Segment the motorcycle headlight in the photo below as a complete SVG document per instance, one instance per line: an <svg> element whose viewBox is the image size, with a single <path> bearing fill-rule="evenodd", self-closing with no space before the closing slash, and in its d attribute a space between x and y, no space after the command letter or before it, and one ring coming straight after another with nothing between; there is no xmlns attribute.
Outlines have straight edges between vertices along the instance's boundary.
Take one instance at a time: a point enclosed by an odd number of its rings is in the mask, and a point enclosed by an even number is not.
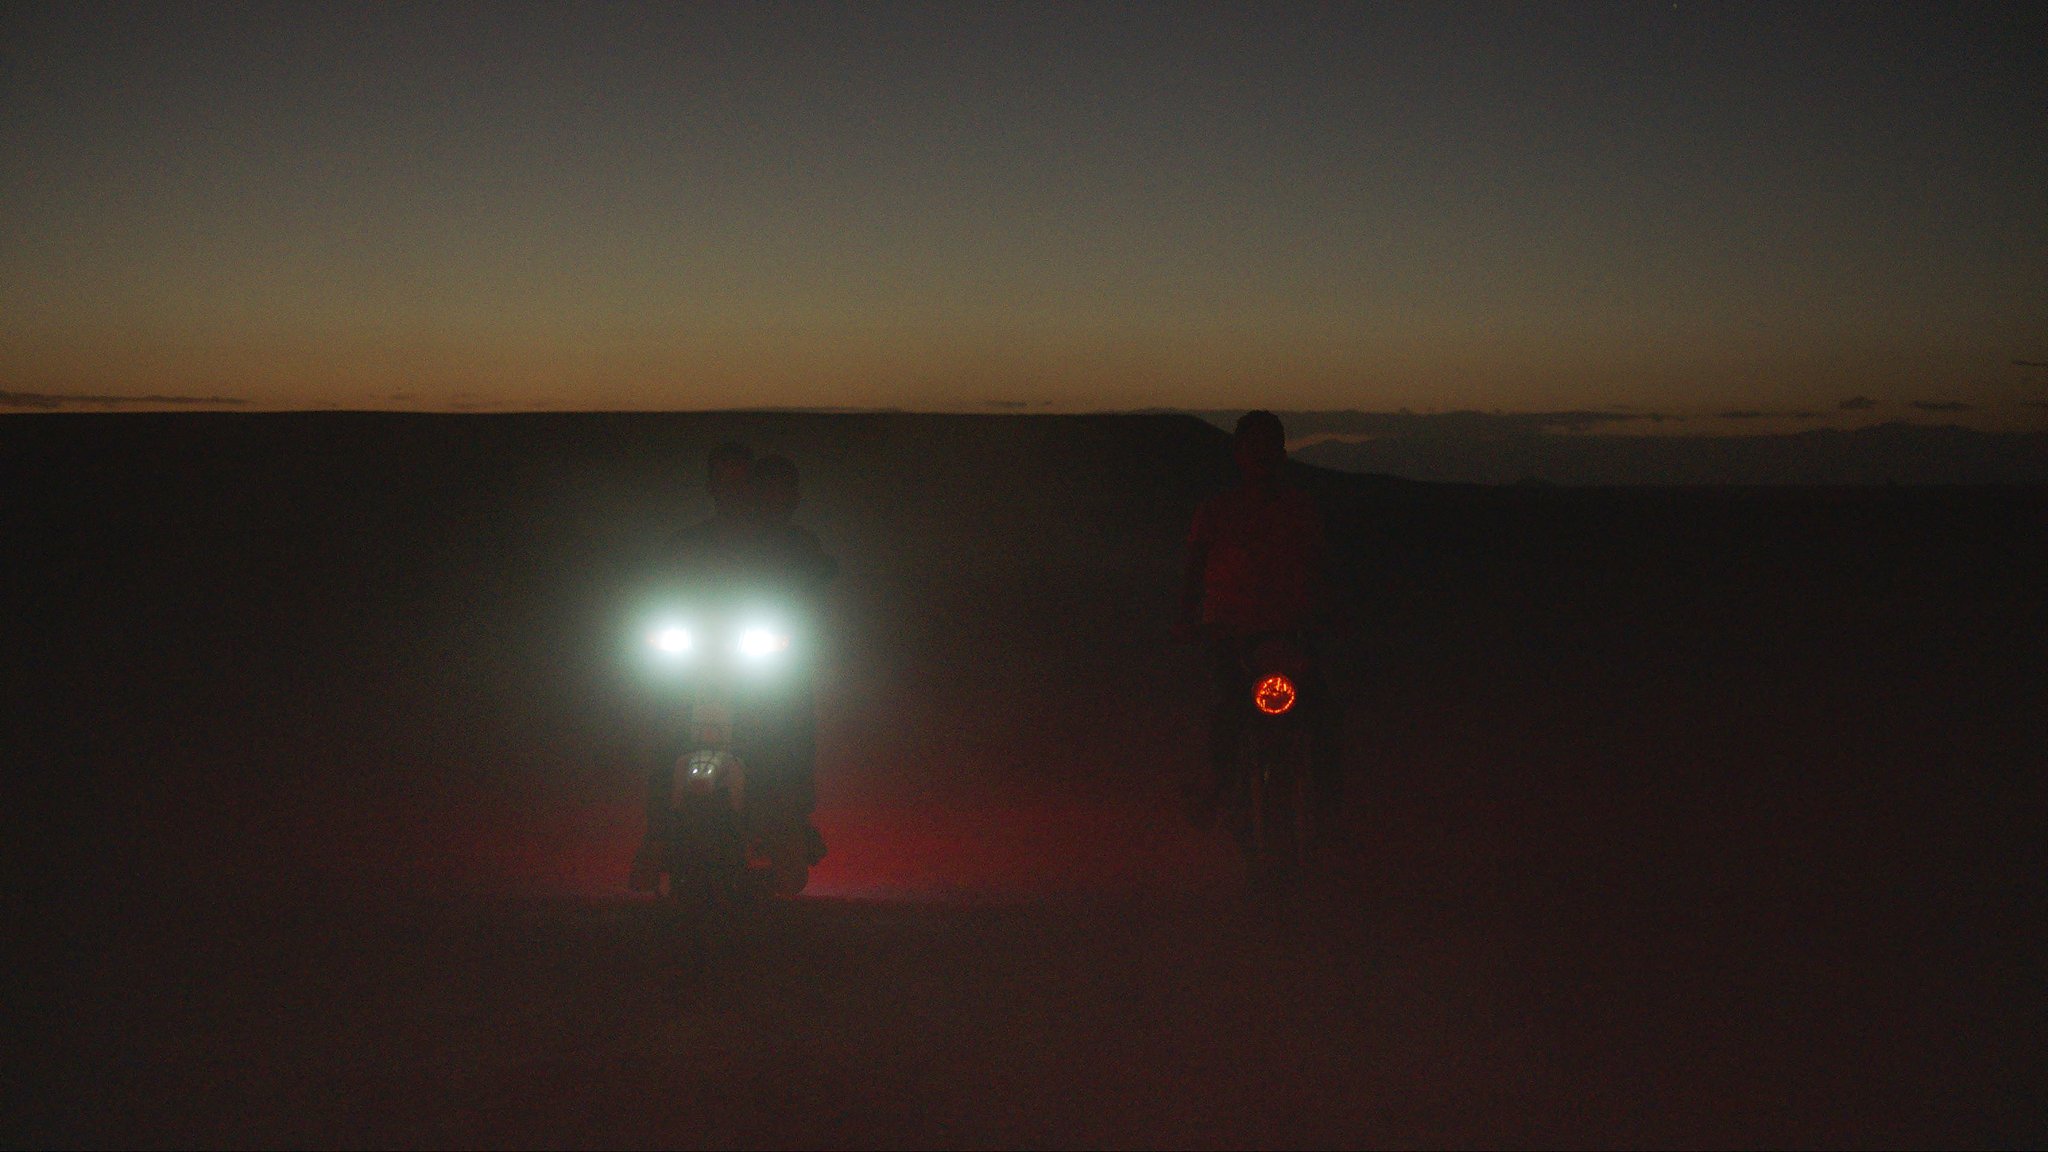
<svg viewBox="0 0 2048 1152"><path fill-rule="evenodd" d="M785 634L763 627L752 627L744 630L739 634L736 644L736 650L741 656L750 660L764 660L787 649L791 639Z"/></svg>
<svg viewBox="0 0 2048 1152"><path fill-rule="evenodd" d="M695 649L695 637L687 628L672 625L657 629L649 638L651 645L659 651L667 655L679 657L689 655Z"/></svg>

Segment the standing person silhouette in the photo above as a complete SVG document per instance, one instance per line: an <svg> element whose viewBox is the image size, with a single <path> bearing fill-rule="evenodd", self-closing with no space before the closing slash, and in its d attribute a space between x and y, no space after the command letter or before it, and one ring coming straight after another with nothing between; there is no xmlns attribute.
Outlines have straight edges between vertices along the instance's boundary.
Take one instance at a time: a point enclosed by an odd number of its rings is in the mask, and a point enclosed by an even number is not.
<svg viewBox="0 0 2048 1152"><path fill-rule="evenodd" d="M1209 748L1211 776L1192 797L1191 812L1198 823L1209 823L1236 784L1237 752L1247 716L1245 705L1251 686L1243 664L1251 645L1264 635L1291 634L1307 640L1320 630L1332 611L1326 578L1327 550L1322 519L1309 494L1287 482L1284 427L1272 412L1259 410L1246 413L1236 424L1232 445L1240 484L1205 501L1196 512L1189 532L1178 633L1204 641L1212 661L1217 697L1211 716ZM1320 702L1312 715L1314 784L1318 806L1328 814L1339 800L1341 785L1336 712L1313 647L1305 644L1311 658L1303 696Z"/></svg>

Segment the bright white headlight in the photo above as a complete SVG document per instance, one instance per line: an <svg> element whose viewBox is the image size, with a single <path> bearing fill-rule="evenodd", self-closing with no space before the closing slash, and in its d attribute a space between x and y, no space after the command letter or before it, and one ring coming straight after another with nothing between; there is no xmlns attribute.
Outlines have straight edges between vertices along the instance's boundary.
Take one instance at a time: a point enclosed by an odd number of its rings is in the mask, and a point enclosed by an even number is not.
<svg viewBox="0 0 2048 1152"><path fill-rule="evenodd" d="M666 654L681 655L689 653L694 648L694 638L688 630L682 627L670 626L657 631L650 637L652 645Z"/></svg>
<svg viewBox="0 0 2048 1152"><path fill-rule="evenodd" d="M787 649L790 642L788 637L765 628L756 627L744 630L739 635L736 647L741 656L751 659L762 659Z"/></svg>

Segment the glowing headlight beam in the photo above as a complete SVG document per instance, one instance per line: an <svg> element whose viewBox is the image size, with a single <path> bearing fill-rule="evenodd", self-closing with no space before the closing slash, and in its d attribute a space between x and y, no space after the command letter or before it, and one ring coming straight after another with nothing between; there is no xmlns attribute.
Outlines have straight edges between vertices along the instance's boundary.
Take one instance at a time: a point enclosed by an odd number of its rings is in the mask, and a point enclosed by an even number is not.
<svg viewBox="0 0 2048 1152"><path fill-rule="evenodd" d="M743 630L739 636L736 647L739 654L749 659L762 659L788 649L790 642L790 637L759 627Z"/></svg>
<svg viewBox="0 0 2048 1152"><path fill-rule="evenodd" d="M691 652L694 647L694 637L686 628L672 626L658 630L651 636L650 640L654 647L665 653L673 655L682 655Z"/></svg>

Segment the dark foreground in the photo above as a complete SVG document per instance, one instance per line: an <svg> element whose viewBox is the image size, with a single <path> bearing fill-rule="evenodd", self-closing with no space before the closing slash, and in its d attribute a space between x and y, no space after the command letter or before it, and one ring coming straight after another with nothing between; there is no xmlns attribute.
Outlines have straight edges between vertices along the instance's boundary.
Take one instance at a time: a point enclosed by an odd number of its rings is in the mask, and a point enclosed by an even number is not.
<svg viewBox="0 0 2048 1152"><path fill-rule="evenodd" d="M2043 495L2016 489L1729 492L1458 489L1322 476L1362 628L1336 655L1357 775L1339 845L1319 883L1287 898L1247 897L1225 846L1181 823L1175 797L1199 750L1200 662L1164 642L1179 531L1224 458L1213 429L1169 421L746 417L427 420L106 417L0 424L7 473L9 770L11 922L30 931L8 1011L37 1044L9 1067L8 1143L86 1145L1409 1145L2030 1145L2043 1140L2043 748L2048 746ZM613 641L646 541L690 514L702 447L732 433L791 453L812 475L810 519L846 564L842 636L823 695L824 810L834 853L802 898L701 950L683 946L621 890L649 708Z"/></svg>
<svg viewBox="0 0 2048 1152"><path fill-rule="evenodd" d="M1957 1130L1958 1109L1998 1107L1997 1064L1960 1042L1940 1003L1892 1004L1940 989L1873 987L1810 956L1658 958L1655 946L1589 955L1612 939L1566 948L1513 917L1411 892L1266 904L1221 900L983 908L810 900L782 908L709 957L677 948L638 905L474 903L299 909L243 931L178 980L176 994L122 971L74 1017L59 1085L92 1109L63 1118L71 1139L98 1144L321 1146L1240 1146L1800 1143L1912 1145L1930 1134L1970 1143L1998 1136L1987 1110L1975 1132Z"/></svg>

